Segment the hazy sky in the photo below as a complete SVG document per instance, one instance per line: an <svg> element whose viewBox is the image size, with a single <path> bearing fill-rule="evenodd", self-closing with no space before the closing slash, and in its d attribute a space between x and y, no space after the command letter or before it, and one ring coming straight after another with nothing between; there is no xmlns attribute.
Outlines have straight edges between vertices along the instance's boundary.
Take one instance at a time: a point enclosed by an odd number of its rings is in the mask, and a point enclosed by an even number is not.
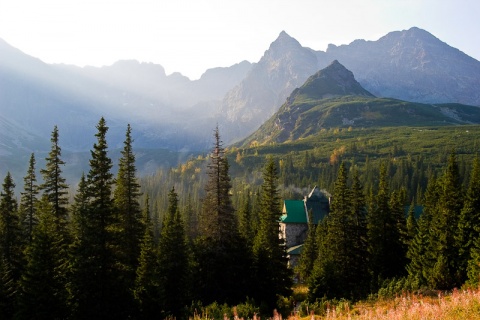
<svg viewBox="0 0 480 320"><path fill-rule="evenodd" d="M120 59L133 59L161 64L168 74L178 71L192 79L198 78L206 69L219 66L229 66L244 60L257 62L283 29L303 45L316 50L325 50L329 42L338 45L347 44L356 39L376 40L391 31L402 30L415 26L425 29L441 40L480 60L480 0L239 0L5 0L0 0L0 37L15 47L46 62L96 66L109 65Z"/></svg>

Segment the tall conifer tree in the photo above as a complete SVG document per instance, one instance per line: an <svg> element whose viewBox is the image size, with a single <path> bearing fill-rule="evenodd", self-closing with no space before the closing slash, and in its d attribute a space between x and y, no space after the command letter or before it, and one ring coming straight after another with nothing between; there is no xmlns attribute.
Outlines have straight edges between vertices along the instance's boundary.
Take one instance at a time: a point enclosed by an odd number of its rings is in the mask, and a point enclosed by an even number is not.
<svg viewBox="0 0 480 320"><path fill-rule="evenodd" d="M358 171L354 168L352 176L352 182L350 191L352 227L352 240L351 244L353 248L351 252L353 256L351 270L351 279L353 288L350 292L353 298L360 298L368 293L368 283L370 278L368 272L368 260L369 262L367 235L367 213L365 196L363 191L363 187L360 181Z"/></svg>
<svg viewBox="0 0 480 320"><path fill-rule="evenodd" d="M368 215L368 234L369 252L371 260L370 266L373 284L373 288L378 287L383 280L403 275L405 268L405 256L404 247L401 238L401 232L398 226L397 216L394 213L397 209L391 207L390 199L390 195L387 178L387 167L384 162L380 168L380 178L377 192L373 199L373 203Z"/></svg>
<svg viewBox="0 0 480 320"><path fill-rule="evenodd" d="M65 179L62 175L62 167L66 164L61 158L61 148L59 144L59 134L57 126L55 126L51 138L51 150L49 154L45 159L46 161L46 166L41 172L44 182L40 187L52 205L52 209L56 218L57 230L64 230L66 226L67 213L67 209L66 207L68 203L67 195L68 186Z"/></svg>
<svg viewBox="0 0 480 320"><path fill-rule="evenodd" d="M18 207L14 194L15 185L10 173L8 172L2 185L2 191L0 194L0 282L0 310L6 319L12 318L15 308L15 300L18 290L18 281L22 272L23 263L22 250L22 236L19 222Z"/></svg>
<svg viewBox="0 0 480 320"><path fill-rule="evenodd" d="M136 275L134 294L134 298L138 302L140 311L140 318L145 319L152 319L159 316L161 311L160 300L160 278L158 260L158 248L154 240L154 236L153 223L150 218L150 209L149 198L147 195L145 202L145 206L143 212L143 216L144 234L142 238L140 255Z"/></svg>
<svg viewBox="0 0 480 320"><path fill-rule="evenodd" d="M471 255L471 251L475 246L475 241L480 235L480 160L477 156L474 160L470 177L469 185L467 190L463 207L460 214L456 238L457 244L459 251L458 269L460 272L460 282L463 283L467 277L467 266Z"/></svg>
<svg viewBox="0 0 480 320"><path fill-rule="evenodd" d="M180 317L182 309L185 308L188 289L187 282L189 270L189 261L187 244L185 234L185 230L178 206L178 196L173 186L168 195L169 202L167 212L164 216L159 244L159 260L158 264L159 268L161 297L160 304L163 310L163 317L173 316Z"/></svg>
<svg viewBox="0 0 480 320"><path fill-rule="evenodd" d="M439 195L439 187L435 177L431 177L427 186L423 201L423 211L418 220L416 233L414 237L410 242L407 252L407 258L411 260L407 266L408 273L411 280L419 286L429 286L428 279L436 259L435 253L432 246L430 235L430 230L433 216L435 213Z"/></svg>
<svg viewBox="0 0 480 320"><path fill-rule="evenodd" d="M458 246L455 240L460 214L463 204L461 184L456 155L453 151L449 158L446 170L440 180L439 196L437 206L432 218L432 222L430 230L430 240L436 261L429 276L429 281L431 286L437 289L449 289L461 285L458 264Z"/></svg>
<svg viewBox="0 0 480 320"><path fill-rule="evenodd" d="M218 126L214 133L215 141L207 172L208 180L205 186L205 195L199 220L198 236L195 242L195 258L198 265L194 286L198 298L203 300L207 304L215 301L219 302L238 303L246 296L244 281L248 273L246 268L248 264L245 244L239 232L237 218L232 204L230 192L231 184L229 173L229 166L220 137Z"/></svg>
<svg viewBox="0 0 480 320"><path fill-rule="evenodd" d="M278 189L278 170L275 162L272 157L268 157L263 172L263 182L260 195L259 222L259 227L254 240L253 249L254 266L256 289L255 296L259 301L264 303L271 309L275 307L277 301L278 295L289 295L292 283L292 276L291 271L288 267L288 262L284 240L279 238L279 219L281 215L280 197Z"/></svg>
<svg viewBox="0 0 480 320"><path fill-rule="evenodd" d="M140 242L144 233L142 221L142 214L139 203L140 187L136 176L135 157L132 147L131 127L128 124L124 145L119 162L119 166L114 194L115 208L119 224L119 242L122 247L121 254L121 258L123 266L123 276L124 284L129 290L133 290L135 279L135 274L140 253Z"/></svg>
<svg viewBox="0 0 480 320"><path fill-rule="evenodd" d="M23 226L24 232L27 238L27 243L31 243L32 239L33 228L38 222L36 211L36 204L38 201L37 196L39 192L39 188L37 184L35 169L35 163L36 163L34 154L32 152L29 162L29 167L26 175L24 178L24 189L21 195L20 209L21 221Z"/></svg>
<svg viewBox="0 0 480 320"><path fill-rule="evenodd" d="M51 204L45 195L39 203L39 224L34 230L32 240L27 247L26 252L26 266L20 282L19 303L16 319L64 319L68 317L69 313L67 306L67 298L66 279L63 270L64 260L62 247L63 245L62 233L57 232L56 218Z"/></svg>
<svg viewBox="0 0 480 320"><path fill-rule="evenodd" d="M250 191L248 188L245 192L245 194L241 208L239 214L239 224L240 232L248 244L252 245L254 236L254 231L252 227L252 205L251 200Z"/></svg>
<svg viewBox="0 0 480 320"><path fill-rule="evenodd" d="M365 211L361 186L355 174L354 189L348 186L348 178L345 164L341 163L336 181L334 186L332 206L326 221L326 230L320 249L322 255L317 261L310 281L311 297L320 298L324 296L332 298L346 297L352 299L358 299L366 294L367 280L367 253L365 241L366 232Z"/></svg>
<svg viewBox="0 0 480 320"><path fill-rule="evenodd" d="M79 318L95 318L112 319L126 316L123 307L125 290L121 286L116 261L116 224L112 194L113 176L111 172L112 162L107 153L108 146L106 139L107 127L104 118L101 118L97 126L96 141L91 152L90 170L87 176L86 196L88 200L88 207L82 211L86 215L77 221L81 224L77 227L79 236L75 250L74 273L74 301L76 305L75 316Z"/></svg>

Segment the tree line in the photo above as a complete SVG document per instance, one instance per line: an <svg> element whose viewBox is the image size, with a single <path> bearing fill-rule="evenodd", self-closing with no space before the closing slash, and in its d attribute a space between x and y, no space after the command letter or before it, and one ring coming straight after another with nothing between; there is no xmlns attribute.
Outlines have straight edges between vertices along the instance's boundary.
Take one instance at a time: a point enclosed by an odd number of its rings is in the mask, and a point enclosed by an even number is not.
<svg viewBox="0 0 480 320"><path fill-rule="evenodd" d="M478 157L474 160L467 187L463 189L456 154L452 152L442 174L429 180L426 192L421 200L422 212L419 217L415 212L416 207L414 201L405 215L405 190L389 190L387 167L385 162L381 165L380 174L376 191L364 192L355 167L348 169L345 163L341 164L334 186L330 214L317 226L311 225L296 271L309 287L309 302L322 298L337 299L344 298L354 300L366 298L370 294L399 294L403 291L411 291L424 289L449 290L463 286L477 287L480 279L480 164Z"/></svg>
<svg viewBox="0 0 480 320"><path fill-rule="evenodd" d="M275 307L278 295L288 295L291 287L291 272L288 268L284 247L278 238L277 218L280 214L277 167L273 159L268 160L264 171L264 183L260 189L261 216L257 232L248 236L239 227L249 219L238 220L232 203L229 167L218 129L214 133L215 142L209 161L201 206L194 223L187 223L180 209L178 194L174 186L169 187L168 205L159 224L158 215L152 214L148 195L142 197L140 185L136 175L135 154L132 148L131 127L127 127L125 140L116 177L111 171L113 163L108 154L106 121L102 117L97 126L96 140L90 153L89 171L82 175L71 204L68 200L68 187L62 175L62 167L66 164L62 159L58 128L54 127L51 138L51 148L41 173L44 182L39 184L36 177L35 156L31 156L19 204L14 193L15 184L9 172L5 177L0 198L0 313L4 319L119 319L136 318L141 319L186 318L192 315L194 309L216 302L234 305L250 300L269 311Z"/></svg>

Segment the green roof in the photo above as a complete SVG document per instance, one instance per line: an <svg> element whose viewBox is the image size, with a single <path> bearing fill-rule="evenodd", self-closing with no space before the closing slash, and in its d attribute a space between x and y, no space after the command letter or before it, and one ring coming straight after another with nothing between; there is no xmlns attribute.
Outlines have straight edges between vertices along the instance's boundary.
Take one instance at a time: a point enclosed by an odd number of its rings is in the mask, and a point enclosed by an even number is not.
<svg viewBox="0 0 480 320"><path fill-rule="evenodd" d="M280 217L280 221L284 223L307 223L307 218L306 214L303 200L284 200L284 205L283 212L284 214Z"/></svg>

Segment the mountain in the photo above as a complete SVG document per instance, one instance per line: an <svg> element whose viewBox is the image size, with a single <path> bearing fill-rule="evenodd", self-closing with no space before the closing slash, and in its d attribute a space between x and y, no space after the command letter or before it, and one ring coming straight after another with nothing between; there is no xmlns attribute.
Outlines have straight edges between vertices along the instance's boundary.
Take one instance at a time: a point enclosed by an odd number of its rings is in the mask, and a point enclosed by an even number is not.
<svg viewBox="0 0 480 320"><path fill-rule="evenodd" d="M261 145L272 143L282 143L288 141L293 141L320 134L326 130L345 128L357 128L405 126L437 126L471 124L480 124L480 108L473 106L458 104L429 104L415 103L389 98L377 98L361 86L355 79L353 74L337 61L333 61L329 66L313 75L299 88L294 90L277 112L254 133L238 144L245 147L252 144Z"/></svg>
<svg viewBox="0 0 480 320"><path fill-rule="evenodd" d="M291 37L283 30L279 36L270 46L258 63L254 65L243 81L227 93L222 102L220 113L220 123L225 125L221 128L225 141L231 141L240 138L258 127L274 113L289 94L300 85L311 75L318 70L318 62L314 51L307 48L302 47L298 41Z"/></svg>
<svg viewBox="0 0 480 320"><path fill-rule="evenodd" d="M216 112L224 95L244 78L252 64L245 61L227 68L208 69L200 79L192 81L178 73L167 76L162 66L149 63L140 63L136 61L119 61L111 66L98 68L92 67L79 68L74 66L47 64L12 47L0 39L0 110L3 117L36 135L48 139L54 125L58 125L63 148L74 151L85 151L91 147L91 138L95 132L95 126L101 116L105 117L110 128L110 144L117 147L122 143L127 122L131 124L136 134L136 143L137 147L156 148L169 148L173 150L184 150L203 149L209 146L210 131L206 132L205 127L214 128L216 120Z"/></svg>
<svg viewBox="0 0 480 320"><path fill-rule="evenodd" d="M28 55L0 39L0 112L5 130L0 130L1 175L18 161L6 158L28 157L31 152L47 152L50 135L54 125L59 125L60 143L64 151L73 154L89 151L94 141L95 126L102 115L110 128L108 138L110 149L121 148L127 123L132 124L135 149L164 149L188 154L195 150L202 151L210 148L213 127L218 123L224 141L228 144L242 139L255 131L278 110L293 91L303 85L307 79L336 60L354 73L360 86L380 98L389 98L429 104L456 103L480 106L480 62L443 42L424 30L412 28L408 30L392 32L375 41L356 40L347 45L330 45L326 51L316 51L303 46L283 30L257 63L244 62L225 68L208 69L200 79L192 81L179 73L167 75L161 65L130 60L117 62L111 66L81 68L67 65L47 64ZM450 115L456 107L438 107ZM358 124L362 120L347 119ZM461 111L455 111L461 117Z"/></svg>
<svg viewBox="0 0 480 320"><path fill-rule="evenodd" d="M415 102L430 103L459 103L480 106L480 62L443 42L424 30L414 27L408 30L392 32L376 41L355 40L348 45L337 46L329 45L326 51L316 51L303 47L294 39L282 32L242 82L228 93L223 101L221 110L225 120L225 128L233 132L229 136L231 140L251 133L276 111L294 88L301 86L308 77L336 60L354 73L359 83L367 90L379 97L386 97Z"/></svg>
<svg viewBox="0 0 480 320"><path fill-rule="evenodd" d="M224 95L245 77L252 64L245 61L227 68L215 68L206 71L200 79L192 81L178 73L166 75L162 66L150 63L142 63L135 61L120 61L110 66L98 68L92 67L81 68L67 65L47 64L22 52L0 39L0 118L0 175L4 176L10 170L18 182L25 173L29 156L33 151L37 156L39 169L46 152L50 149L50 135L55 125L59 127L60 143L65 157L72 155L72 162L81 154L86 154L86 160L95 140L96 125L102 115L106 118L109 131L107 136L110 149L122 148L127 123L131 124L133 129L134 147L144 155L145 164L140 164L142 173L151 172L161 165L174 165L186 155L196 150L202 151L210 146L211 134L216 122L216 113ZM160 154L168 154L168 162L152 158ZM69 167L65 169L82 172L83 168L75 169ZM174 155L160 150L169 149Z"/></svg>
<svg viewBox="0 0 480 320"><path fill-rule="evenodd" d="M327 57L330 61L336 59L355 74L359 82L368 90L378 96L395 98L410 101L428 103L445 103L452 102L480 106L480 62L443 42L425 30L414 27L408 30L391 32L376 41L357 40L348 45L339 46L329 45L326 54L319 52L319 58Z"/></svg>

